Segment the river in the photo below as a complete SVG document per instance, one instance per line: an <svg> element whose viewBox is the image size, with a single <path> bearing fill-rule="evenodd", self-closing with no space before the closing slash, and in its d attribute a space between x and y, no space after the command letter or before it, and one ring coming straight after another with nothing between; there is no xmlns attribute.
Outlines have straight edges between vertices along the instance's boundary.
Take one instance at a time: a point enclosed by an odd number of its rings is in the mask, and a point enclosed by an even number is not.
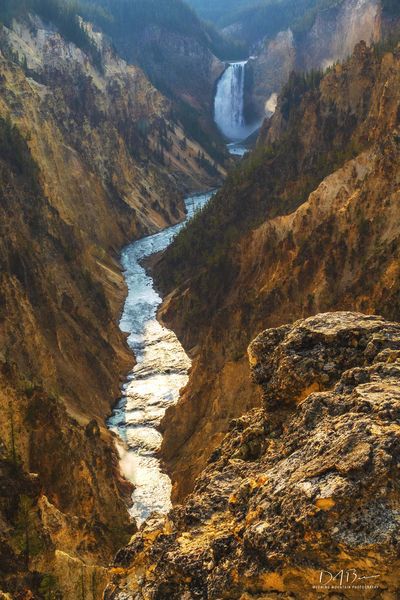
<svg viewBox="0 0 400 600"><path fill-rule="evenodd" d="M154 512L166 513L171 507L171 482L168 476L162 472L158 453L162 439L158 428L167 408L178 401L180 389L186 385L191 362L174 333L164 327L157 321L156 312L162 300L154 288L153 280L141 265L143 259L155 253L165 250L184 223L180 223L137 241L126 247L121 257L128 293L120 325L121 329L129 334L128 342L138 362L129 375L122 391L122 396L108 421L108 427L118 435L117 445L122 473L135 487L132 497L131 515L139 525ZM241 142L253 131L244 121L244 82L246 61L228 64L217 86L215 101L215 121L229 141L228 148L231 154L243 156L248 149ZM187 220L210 199L212 194L203 194L186 198Z"/></svg>
<svg viewBox="0 0 400 600"><path fill-rule="evenodd" d="M120 323L121 330L129 334L128 342L136 358L137 363L129 375L122 391L122 396L108 421L108 427L118 435L117 447L119 452L121 469L124 475L135 487L132 497L131 516L140 524L154 511L165 513L171 508L171 482L168 476L162 472L158 455L161 439L158 427L167 407L177 402L180 389L186 385L191 362L174 333L161 325L156 318L157 310L162 300L154 288L152 279L140 264L144 258L165 249L186 221L129 244L122 253L122 262L128 293ZM187 219L191 218L195 212L205 205L213 194L209 193L186 198Z"/></svg>

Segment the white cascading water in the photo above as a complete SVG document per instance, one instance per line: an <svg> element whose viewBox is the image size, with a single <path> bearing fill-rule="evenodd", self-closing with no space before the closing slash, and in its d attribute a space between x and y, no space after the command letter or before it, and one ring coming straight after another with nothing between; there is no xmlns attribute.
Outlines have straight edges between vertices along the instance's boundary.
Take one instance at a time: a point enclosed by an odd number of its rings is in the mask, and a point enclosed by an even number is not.
<svg viewBox="0 0 400 600"><path fill-rule="evenodd" d="M152 235L138 240L126 247L122 255L122 261L128 293L120 325L123 331L129 333L128 342L135 355L137 363L129 375L121 398L108 422L108 427L120 437L117 446L120 456L121 469L125 477L135 485L131 514L139 525L154 512L165 513L171 508L171 480L162 471L158 454L162 438L158 428L166 409L179 399L179 390L188 382L188 372L191 362L174 333L161 325L156 316L161 300L153 285L153 280L140 263L143 259L166 248L185 223L181 222ZM209 200L212 193L186 198L187 216L189 220Z"/></svg>
<svg viewBox="0 0 400 600"><path fill-rule="evenodd" d="M244 139L251 133L251 129L246 125L244 115L245 68L247 61L230 63L218 82L214 105L214 115L215 121L222 133L231 141L240 141Z"/></svg>

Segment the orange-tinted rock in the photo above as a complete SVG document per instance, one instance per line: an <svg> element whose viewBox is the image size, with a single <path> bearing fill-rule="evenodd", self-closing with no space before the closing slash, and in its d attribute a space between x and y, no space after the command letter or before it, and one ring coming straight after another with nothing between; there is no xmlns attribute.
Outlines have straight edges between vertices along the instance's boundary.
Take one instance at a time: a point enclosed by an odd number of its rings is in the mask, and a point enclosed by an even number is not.
<svg viewBox="0 0 400 600"><path fill-rule="evenodd" d="M265 409L256 409L233 422L217 456L213 456L197 481L193 493L162 522L157 524L157 536L149 543L141 531L132 538L130 558L123 556L126 574L107 588L107 600L154 597L163 600L177 600L183 598L244 600L273 598L312 599L323 593L340 594L340 598L359 598L360 586L373 585L362 592L365 598L395 598L398 589L399 543L396 534L400 523L398 475L400 400L400 361L390 362L387 351L400 350L400 325L359 313L323 313L286 328L286 332L270 330L262 334L250 347L256 378L261 383L267 403ZM318 357L328 355L334 374L326 391L309 393L301 403L297 403L297 381L308 381L311 370L318 376L325 370ZM256 455L237 452L255 436L263 438L264 448ZM322 582L340 587L319 591L317 586ZM276 408L285 400L285 409L277 420ZM275 345L268 345L275 333L282 339ZM356 346L350 342L355 337L360 341Z"/></svg>

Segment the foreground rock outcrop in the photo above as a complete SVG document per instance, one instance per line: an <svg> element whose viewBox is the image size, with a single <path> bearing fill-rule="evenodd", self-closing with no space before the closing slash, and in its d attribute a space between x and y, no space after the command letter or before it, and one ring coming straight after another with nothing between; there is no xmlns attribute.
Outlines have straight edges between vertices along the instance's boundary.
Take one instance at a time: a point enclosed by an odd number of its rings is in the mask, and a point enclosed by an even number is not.
<svg viewBox="0 0 400 600"><path fill-rule="evenodd" d="M358 598L396 600L398 591L400 503L398 476L400 443L400 325L377 317L348 312L322 314L261 333L250 346L249 355L253 376L263 390L263 406L233 421L221 447L213 453L205 470L197 480L194 492L164 519L155 517L142 527L126 548L117 555L113 582L106 590L106 600L256 599Z"/></svg>

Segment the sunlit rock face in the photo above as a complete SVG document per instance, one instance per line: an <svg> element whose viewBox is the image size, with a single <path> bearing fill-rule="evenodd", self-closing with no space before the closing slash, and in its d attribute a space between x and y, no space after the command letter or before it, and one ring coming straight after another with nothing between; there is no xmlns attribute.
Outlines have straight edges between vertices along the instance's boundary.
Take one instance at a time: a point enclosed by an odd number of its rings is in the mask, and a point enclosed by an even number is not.
<svg viewBox="0 0 400 600"><path fill-rule="evenodd" d="M265 104L271 94L279 92L288 79L290 72L294 69L301 71L313 69L325 69L339 60L343 60L353 53L355 45L363 39L368 45L381 39L381 0L344 0L332 8L318 12L313 25L309 31L301 36L294 36L291 30L279 32L274 39L261 43L256 58L249 63L249 67L252 71L252 85L248 93L247 103L260 115L270 116L265 109Z"/></svg>
<svg viewBox="0 0 400 600"><path fill-rule="evenodd" d="M399 565L397 531L400 524L400 500L398 478L400 395L400 326L379 317L348 312L322 314L261 333L249 347L249 359L255 380L263 389L265 405L233 421L229 432L197 481L195 489L182 506L174 509L165 520L152 520L132 538L130 545L117 556L118 565L126 570L106 589L106 600L154 598L180 600L187 597L203 600L273 598L279 597L300 600L315 598L319 584L337 585L341 598L356 599L364 588L366 598L395 598ZM342 581L329 579L342 570L344 574ZM352 585L346 587L347 572Z"/></svg>
<svg viewBox="0 0 400 600"><path fill-rule="evenodd" d="M164 311L166 322L177 332L187 348L196 347L189 383L178 405L169 409L164 420L163 456L174 483L174 497L181 500L193 487L193 475L200 473L213 449L217 448L231 420L257 405L256 390L251 384L247 362L244 355L247 344L259 330L320 312L343 309L381 314L392 320L398 319L399 275L399 162L398 125L400 96L399 79L400 64L398 50L381 57L361 43L351 59L326 74L317 91L305 94L286 120L282 113L282 102L260 136L259 144L264 146L277 145L279 158L270 162L268 153L262 167L245 179L246 186L225 187L220 193L223 197L221 201L238 207L237 227L241 229L240 242L230 245L226 255L235 262L238 274L224 284L220 299L209 308L207 283L203 292L189 271L183 271L188 262L183 255L174 264L185 273L183 289L165 288L170 295ZM265 214L259 227L248 230L242 224L250 200L253 212L264 198ZM201 317L185 321L192 301L203 297ZM341 155L342 165L329 167L331 152L350 147L352 152ZM268 208L275 192L279 198L275 209L288 212L275 217ZM215 215L221 234L229 227L225 214ZM309 174L313 179L310 195L302 199L303 187ZM167 250L160 268L167 274L172 269ZM280 172L278 185L268 189L272 178ZM288 197L299 203L296 210L286 202ZM320 171L321 163L331 173L326 177Z"/></svg>
<svg viewBox="0 0 400 600"><path fill-rule="evenodd" d="M171 483L169 477L161 471L158 454L162 439L158 429L166 409L177 401L180 389L186 385L191 362L174 333L161 325L156 318L157 309L161 302L161 298L153 287L153 281L140 263L143 259L166 248L183 224L179 224L151 236L146 237L127 247L123 253L122 262L129 291L120 325L123 331L129 333L128 342L135 355L137 361L123 389L123 396L109 421L109 427L119 435L118 447L120 455L122 471L135 487L132 497L131 515L140 523L153 512L166 513L171 507ZM209 200L210 194L187 198L186 203L189 218Z"/></svg>

